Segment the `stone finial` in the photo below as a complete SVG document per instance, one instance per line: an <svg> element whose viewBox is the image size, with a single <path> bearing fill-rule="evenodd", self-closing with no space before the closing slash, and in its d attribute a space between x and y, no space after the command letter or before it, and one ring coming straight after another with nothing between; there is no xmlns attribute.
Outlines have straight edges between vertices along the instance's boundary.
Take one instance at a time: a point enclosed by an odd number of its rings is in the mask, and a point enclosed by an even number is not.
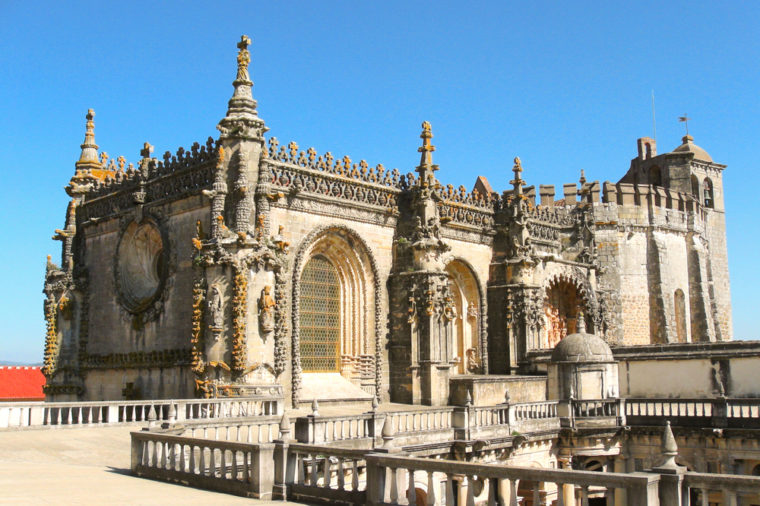
<svg viewBox="0 0 760 506"><path fill-rule="evenodd" d="M252 89L253 83L250 78L249 67L251 59L248 48L252 40L244 34L238 43L237 66L236 78L233 82L234 90L232 98L229 100L227 114L219 123L217 127L222 135L222 139L231 138L242 138L256 140L263 143L263 134L268 130L262 119L258 117L257 104L252 95Z"/></svg>
<svg viewBox="0 0 760 506"><path fill-rule="evenodd" d="M152 156L151 155L154 150L154 146L147 142L144 142L143 149L141 149L140 154L143 159L148 159Z"/></svg>
<svg viewBox="0 0 760 506"><path fill-rule="evenodd" d="M313 417L319 416L319 412L318 411L319 407L318 402L316 398L314 398L312 402L311 407L312 411L311 416L315 416Z"/></svg>
<svg viewBox="0 0 760 506"><path fill-rule="evenodd" d="M394 433L392 425L392 421L390 416L385 416L383 428L381 432L381 436L383 440L383 448L391 448L393 445Z"/></svg>
<svg viewBox="0 0 760 506"><path fill-rule="evenodd" d="M157 419L157 415L155 407L155 405L151 404L147 419L150 422L155 422Z"/></svg>
<svg viewBox="0 0 760 506"><path fill-rule="evenodd" d="M422 131L420 138L423 140L422 145L418 150L421 154L420 164L416 169L419 175L419 182L420 186L424 186L431 185L434 178L434 172L438 170L438 166L433 164L432 152L435 151L435 147L430 143L433 136L431 124L425 120L422 124Z"/></svg>
<svg viewBox="0 0 760 506"><path fill-rule="evenodd" d="M372 411L376 411L378 408L379 404L378 399L376 395L374 395L372 399Z"/></svg>
<svg viewBox="0 0 760 506"><path fill-rule="evenodd" d="M513 185L513 193L516 197L522 195L522 191L525 181L521 179L521 174L523 170L521 165L521 161L519 157L515 157L514 160L513 173L514 171L514 179L509 182Z"/></svg>
<svg viewBox="0 0 760 506"><path fill-rule="evenodd" d="M504 400L505 398L505 403L508 404L511 402L511 397L509 392L508 389L505 393Z"/></svg>
<svg viewBox="0 0 760 506"><path fill-rule="evenodd" d="M98 169L103 166L98 158L98 146L95 142L94 125L94 119L95 113L93 109L88 109L86 116L87 117L85 138L83 144L80 146L82 150L79 160L75 164L77 169Z"/></svg>
<svg viewBox="0 0 760 506"><path fill-rule="evenodd" d="M467 407L471 407L473 403L472 398L472 396L469 389L466 392L465 404Z"/></svg>
<svg viewBox="0 0 760 506"><path fill-rule="evenodd" d="M584 171L582 168L580 171L580 177L579 182L581 187L582 187L586 184L587 180L586 180Z"/></svg>
<svg viewBox="0 0 760 506"><path fill-rule="evenodd" d="M585 316L583 312L584 311L578 311L577 318L577 322L576 327L577 333L586 333L586 327Z"/></svg>
<svg viewBox="0 0 760 506"><path fill-rule="evenodd" d="M246 35L242 35L239 43L238 41L237 48L239 49L237 57L237 62L238 66L237 71L236 81L247 82L251 85L248 69L250 62L250 54L247 47L251 44L251 39Z"/></svg>
<svg viewBox="0 0 760 506"><path fill-rule="evenodd" d="M170 421L176 421L177 419L177 407L175 403L171 403L170 406L169 410L168 417Z"/></svg>
<svg viewBox="0 0 760 506"><path fill-rule="evenodd" d="M662 439L662 447L663 463L658 467L675 468L680 467L675 463L675 458L678 454L678 448L671 427L669 419L666 424Z"/></svg>
<svg viewBox="0 0 760 506"><path fill-rule="evenodd" d="M280 438L285 439L290 433L290 421L286 413L283 413L279 426Z"/></svg>

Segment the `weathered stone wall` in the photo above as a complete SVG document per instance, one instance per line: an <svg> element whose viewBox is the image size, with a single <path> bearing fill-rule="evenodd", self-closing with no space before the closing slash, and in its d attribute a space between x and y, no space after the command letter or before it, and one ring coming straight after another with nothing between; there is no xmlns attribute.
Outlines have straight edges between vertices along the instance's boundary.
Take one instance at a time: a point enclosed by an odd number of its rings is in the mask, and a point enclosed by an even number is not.
<svg viewBox="0 0 760 506"><path fill-rule="evenodd" d="M745 341L737 341L729 343L692 344L639 348L628 347L615 349L616 359L620 360L620 393L621 397L674 398L712 398L724 395L731 397L760 397L760 386L757 381L757 371L760 366L760 355L757 342Z"/></svg>
<svg viewBox="0 0 760 506"><path fill-rule="evenodd" d="M135 316L124 307L118 292L115 270L122 229L133 221L132 217L108 220L85 228L85 262L90 278L89 333L85 351L85 395L87 399L120 399L122 389L132 376L147 369L148 375L142 377L139 396L146 398L158 398L159 390L167 397L192 396L192 381L188 375L180 380L172 377L189 364L192 304L191 299L194 274L191 263L192 246L190 240L195 234L197 220L208 221L208 212L199 196L161 206L156 213L147 208L143 214L157 223L165 239L167 274L163 282L162 293L156 294L156 301L148 311L151 315L143 321L145 313ZM164 368L174 362L180 367Z"/></svg>

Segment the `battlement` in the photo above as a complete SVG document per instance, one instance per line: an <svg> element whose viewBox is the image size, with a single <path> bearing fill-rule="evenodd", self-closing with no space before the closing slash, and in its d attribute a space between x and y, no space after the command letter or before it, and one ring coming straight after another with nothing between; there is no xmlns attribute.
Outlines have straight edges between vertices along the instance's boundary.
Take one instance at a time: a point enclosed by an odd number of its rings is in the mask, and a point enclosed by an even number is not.
<svg viewBox="0 0 760 506"><path fill-rule="evenodd" d="M575 183L564 184L562 188L562 198L558 200L554 185L539 185L539 199L536 203L534 187L524 187L524 193L530 202L543 209L564 208L585 204L603 203L608 204L612 203L623 206L650 206L689 212L700 212L703 206L693 195L658 186L645 184L613 183L609 181L602 183L596 181L579 185Z"/></svg>

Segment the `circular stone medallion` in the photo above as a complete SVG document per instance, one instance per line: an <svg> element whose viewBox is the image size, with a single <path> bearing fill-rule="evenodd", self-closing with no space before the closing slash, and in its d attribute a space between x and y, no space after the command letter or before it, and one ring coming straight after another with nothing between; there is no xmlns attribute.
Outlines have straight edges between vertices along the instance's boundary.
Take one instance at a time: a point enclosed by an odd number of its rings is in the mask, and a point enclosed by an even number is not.
<svg viewBox="0 0 760 506"><path fill-rule="evenodd" d="M136 223L132 222L125 230L118 246L116 279L123 305L132 313L138 313L144 311L156 298L162 288L165 272L165 257L163 241L160 230L151 222Z"/></svg>

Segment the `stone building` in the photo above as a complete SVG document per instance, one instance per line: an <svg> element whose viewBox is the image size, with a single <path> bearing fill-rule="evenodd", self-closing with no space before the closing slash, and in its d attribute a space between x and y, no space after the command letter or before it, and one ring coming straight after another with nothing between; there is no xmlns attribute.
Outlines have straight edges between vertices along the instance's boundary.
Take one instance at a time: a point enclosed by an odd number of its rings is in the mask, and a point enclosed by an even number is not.
<svg viewBox="0 0 760 506"><path fill-rule="evenodd" d="M88 111L82 152L66 190L70 198L63 227L53 237L63 243L60 266L48 260L44 289L47 330L44 360L48 400L136 399L241 396L263 391L284 396L293 407L314 400L365 402L376 395L382 402L448 405L453 383L474 375L545 374L552 349L571 333L594 333L616 351L643 345L729 341L732 335L722 173L726 166L717 163L687 135L674 151L658 155L654 139L642 138L629 169L617 183L581 180L561 187L527 185L520 158L515 158L510 186L500 194L481 176L472 191L439 182L430 123L422 123L419 165L409 174L285 143L270 136L252 95L247 36L240 39L233 95L218 126L220 137L155 158L147 142L136 165L97 151L93 110Z"/></svg>

